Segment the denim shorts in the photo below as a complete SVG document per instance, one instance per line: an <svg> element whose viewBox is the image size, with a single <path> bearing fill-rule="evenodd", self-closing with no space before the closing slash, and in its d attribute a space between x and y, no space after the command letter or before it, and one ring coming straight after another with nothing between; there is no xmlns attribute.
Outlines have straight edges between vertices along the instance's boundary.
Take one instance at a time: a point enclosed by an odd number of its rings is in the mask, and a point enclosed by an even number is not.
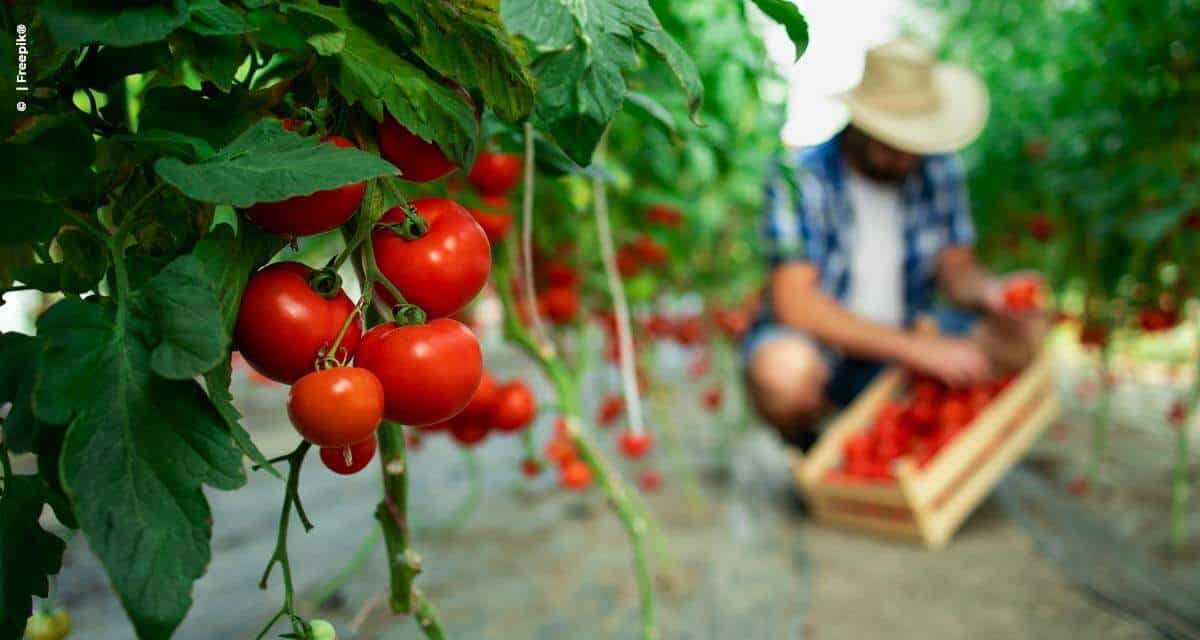
<svg viewBox="0 0 1200 640"><path fill-rule="evenodd" d="M803 332L770 320L764 320L755 323L746 336L741 347L742 359L747 363L761 345L779 336L799 337L812 343L818 350L830 374L825 386L825 395L828 401L838 407L847 405L887 366L888 362L857 358L846 355ZM942 334L953 336L965 336L970 332L978 318L976 313L945 307L932 312Z"/></svg>

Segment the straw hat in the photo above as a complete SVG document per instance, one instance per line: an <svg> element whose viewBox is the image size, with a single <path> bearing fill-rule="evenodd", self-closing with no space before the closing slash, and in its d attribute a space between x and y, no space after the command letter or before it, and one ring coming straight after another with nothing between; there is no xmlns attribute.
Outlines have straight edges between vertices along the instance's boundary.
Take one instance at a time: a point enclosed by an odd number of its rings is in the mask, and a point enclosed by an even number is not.
<svg viewBox="0 0 1200 640"><path fill-rule="evenodd" d="M988 115L989 101L986 87L975 73L962 66L937 62L929 50L912 40L900 38L873 48L867 52L863 76L857 87L838 97L849 108L851 124L897 149L917 154L947 153L961 149L973 141L982 130Z"/></svg>

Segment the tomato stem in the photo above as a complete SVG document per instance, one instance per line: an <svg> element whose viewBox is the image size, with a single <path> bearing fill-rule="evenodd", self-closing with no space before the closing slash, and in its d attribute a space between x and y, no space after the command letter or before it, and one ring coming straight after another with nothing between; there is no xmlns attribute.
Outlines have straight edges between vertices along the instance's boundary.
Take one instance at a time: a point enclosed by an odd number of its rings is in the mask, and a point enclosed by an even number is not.
<svg viewBox="0 0 1200 640"><path fill-rule="evenodd" d="M646 544L647 534L652 530L650 517L616 471L610 468L581 427L577 396L578 382L559 357L545 352L522 324L516 310L515 300L510 289L504 286L511 274L512 262L511 250L499 251L493 271L504 314L503 329L505 337L523 348L540 367L550 380L555 390L560 410L567 424L567 431L580 457L590 469L608 498L629 538L641 607L641 636L643 640L657 640L659 636L656 618L653 575Z"/></svg>
<svg viewBox="0 0 1200 640"><path fill-rule="evenodd" d="M522 273L524 293L538 349L546 357L553 357L556 351L555 346L542 321L538 307L533 272L533 242L532 237L533 219L535 150L532 124L527 120L524 124L525 147L522 204L521 241ZM499 286L507 286L507 282L501 282Z"/></svg>
<svg viewBox="0 0 1200 640"><path fill-rule="evenodd" d="M302 441L294 451L286 457L289 467L284 500L280 514L276 544L259 583L260 589L267 589L269 577L275 564L280 564L284 582L284 599L281 607L257 636L255 640L263 638L279 618L285 615L289 617L294 632L302 634L304 622L296 615L294 607L295 595L290 562L287 547L287 539L290 522L291 510L294 504L298 516L306 531L311 529L312 525L304 511L299 497L298 488L300 472L305 456L312 445L306 441Z"/></svg>

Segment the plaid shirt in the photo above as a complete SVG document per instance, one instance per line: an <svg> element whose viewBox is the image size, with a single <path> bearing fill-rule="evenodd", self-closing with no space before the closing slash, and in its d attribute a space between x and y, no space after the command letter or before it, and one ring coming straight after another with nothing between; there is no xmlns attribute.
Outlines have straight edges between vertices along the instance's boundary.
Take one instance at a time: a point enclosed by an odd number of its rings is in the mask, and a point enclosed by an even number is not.
<svg viewBox="0 0 1200 640"><path fill-rule="evenodd" d="M849 294L851 253L855 244L854 216L845 187L843 164L838 144L839 135L820 145L797 151L790 166L777 166L766 190L765 252L772 267L795 259L810 262L818 266L822 290L844 302ZM931 308L936 290L936 267L938 254L948 246L973 244L975 236L962 166L953 155L931 155L922 157L919 170L904 180L901 186L901 202L904 209L904 283L905 321L911 323L915 315Z"/></svg>

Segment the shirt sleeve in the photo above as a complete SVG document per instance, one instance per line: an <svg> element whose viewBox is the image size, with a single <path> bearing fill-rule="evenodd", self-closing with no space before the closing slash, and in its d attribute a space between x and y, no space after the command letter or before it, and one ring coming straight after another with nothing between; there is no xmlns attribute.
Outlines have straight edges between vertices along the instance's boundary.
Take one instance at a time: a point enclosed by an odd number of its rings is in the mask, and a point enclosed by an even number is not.
<svg viewBox="0 0 1200 640"><path fill-rule="evenodd" d="M946 199L948 232L949 244L961 246L973 246L976 240L976 232L971 211L965 170L960 160L955 156L944 156L943 173L937 187L940 192L937 197Z"/></svg>
<svg viewBox="0 0 1200 640"><path fill-rule="evenodd" d="M783 162L777 162L771 172L771 176L767 183L765 195L765 215L763 227L763 252L769 265L773 267L793 261L806 259L808 242L812 234L811 221L815 197L820 194L808 193L809 189L801 187L794 168Z"/></svg>

